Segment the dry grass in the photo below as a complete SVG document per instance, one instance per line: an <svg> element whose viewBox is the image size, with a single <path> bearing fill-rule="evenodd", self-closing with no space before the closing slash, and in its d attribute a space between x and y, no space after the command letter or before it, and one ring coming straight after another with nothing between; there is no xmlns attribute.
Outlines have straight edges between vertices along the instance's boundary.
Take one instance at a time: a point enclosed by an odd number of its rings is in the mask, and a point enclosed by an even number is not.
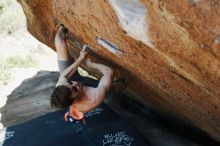
<svg viewBox="0 0 220 146"><path fill-rule="evenodd" d="M22 10L21 9L20 5L18 4L16 0L1 0L0 3L0 33L9 33L9 34L14 32L22 28L25 28L26 26L26 19Z"/></svg>
<svg viewBox="0 0 220 146"><path fill-rule="evenodd" d="M16 56L12 56L3 58L0 59L0 73L1 71L0 78L0 82L1 82L6 85L11 79L11 70L14 68L22 68L37 67L37 61L35 60L30 56L24 56L14 55Z"/></svg>
<svg viewBox="0 0 220 146"><path fill-rule="evenodd" d="M46 46L39 42L28 33L26 29L26 18L21 7L16 0L0 0L0 74L0 85L6 86L9 82L14 80L12 77L16 76L13 71L14 68L34 68L40 70L44 69L47 70L57 70L57 66L56 53ZM85 76L89 76L87 72L80 68L79 71L81 75ZM1 91L1 86L0 89Z"/></svg>
<svg viewBox="0 0 220 146"><path fill-rule="evenodd" d="M56 63L55 53L43 44L39 42L28 33L26 29L26 18L21 7L16 0L0 0L0 74L0 90L9 82L14 80L12 77L16 76L13 71L13 69L18 68L24 69L33 68L40 70L43 68L50 70L54 70L50 68L54 68L56 71L56 66L52 62Z"/></svg>

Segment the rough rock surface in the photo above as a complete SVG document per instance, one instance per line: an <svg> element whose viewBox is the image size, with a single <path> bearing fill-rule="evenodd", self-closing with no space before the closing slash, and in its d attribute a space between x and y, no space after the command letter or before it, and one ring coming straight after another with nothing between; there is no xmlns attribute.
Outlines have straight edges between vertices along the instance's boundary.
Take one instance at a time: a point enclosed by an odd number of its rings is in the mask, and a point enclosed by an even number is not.
<svg viewBox="0 0 220 146"><path fill-rule="evenodd" d="M118 75L127 78L128 82L128 91L140 99L144 99L148 105L160 111L178 118L199 128L208 133L217 140L220 141L220 24L220 1L216 0L184 0L180 1L168 0L102 0L98 1L88 0L79 1L75 0L19 0L25 12L28 22L28 30L38 39L49 46L53 48L53 39L55 31L55 19L62 23L70 30L69 39L70 45L73 40L73 35L79 41L83 42L91 46L92 50L102 61L107 63L118 70ZM75 48L70 49L74 57L80 51Z"/></svg>

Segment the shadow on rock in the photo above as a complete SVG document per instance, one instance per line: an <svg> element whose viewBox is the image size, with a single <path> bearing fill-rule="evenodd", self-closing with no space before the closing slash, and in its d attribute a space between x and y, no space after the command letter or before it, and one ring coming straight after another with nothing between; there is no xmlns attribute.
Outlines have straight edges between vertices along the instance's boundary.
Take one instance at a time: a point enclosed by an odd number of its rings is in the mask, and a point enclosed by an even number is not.
<svg viewBox="0 0 220 146"><path fill-rule="evenodd" d="M123 93L116 96L109 96L105 101L111 108L113 110L128 121L132 125L137 129L148 143L153 146L219 146L220 144L214 140L207 134L204 132L181 121L174 117L170 117L169 115L162 114L148 107L139 101L134 97L132 95Z"/></svg>

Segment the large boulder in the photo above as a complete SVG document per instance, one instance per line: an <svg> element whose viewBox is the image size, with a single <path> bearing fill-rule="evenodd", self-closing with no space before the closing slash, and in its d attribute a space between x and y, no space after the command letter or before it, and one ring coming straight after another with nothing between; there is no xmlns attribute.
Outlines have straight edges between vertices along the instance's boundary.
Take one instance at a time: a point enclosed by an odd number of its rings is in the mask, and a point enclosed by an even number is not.
<svg viewBox="0 0 220 146"><path fill-rule="evenodd" d="M184 0L180 1L162 0L102 0L98 1L88 0L18 0L22 6L28 21L28 30L38 39L49 46L54 49L53 41L57 22L62 23L69 29L69 44L72 55L76 57L79 52L75 47L82 45L78 42L89 44L91 46L93 53L98 59L116 69L119 77L123 77L127 79L128 88L127 91L146 103L153 108L161 112L169 114L203 130L208 133L217 140L220 141L220 24L220 1L216 0Z"/></svg>

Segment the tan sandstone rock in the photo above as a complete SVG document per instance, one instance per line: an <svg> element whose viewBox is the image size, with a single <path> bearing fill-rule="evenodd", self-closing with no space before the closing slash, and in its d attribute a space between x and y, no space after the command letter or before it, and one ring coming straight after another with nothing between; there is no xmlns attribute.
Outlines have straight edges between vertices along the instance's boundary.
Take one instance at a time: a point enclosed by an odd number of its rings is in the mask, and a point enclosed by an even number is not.
<svg viewBox="0 0 220 146"><path fill-rule="evenodd" d="M79 41L83 42L91 46L92 50L98 58L117 69L119 76L124 77L128 79L128 91L134 95L143 99L151 106L159 111L167 113L193 125L208 133L217 140L220 141L220 16L220 1L216 0L145 0L62 0L19 0L27 17L28 23L28 30L37 38L44 43L53 48L53 42L55 31L56 20L65 25L71 31L69 42L73 42L73 35ZM75 48L70 49L74 57L80 51Z"/></svg>

